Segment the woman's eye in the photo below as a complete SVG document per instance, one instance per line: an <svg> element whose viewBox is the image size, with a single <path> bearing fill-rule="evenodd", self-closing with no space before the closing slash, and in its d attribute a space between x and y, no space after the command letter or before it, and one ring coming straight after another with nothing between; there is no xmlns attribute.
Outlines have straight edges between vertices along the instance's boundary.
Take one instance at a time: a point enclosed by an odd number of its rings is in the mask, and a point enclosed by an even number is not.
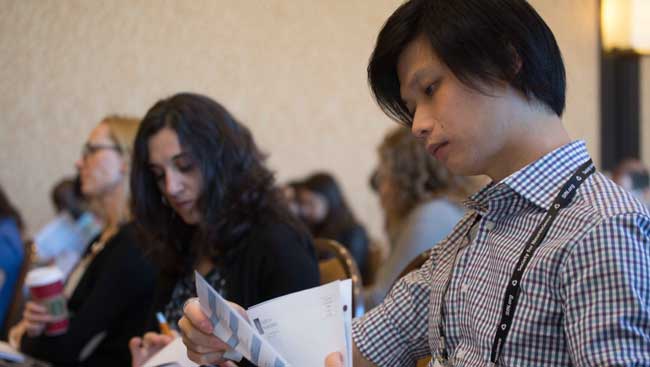
<svg viewBox="0 0 650 367"><path fill-rule="evenodd" d="M163 178L164 180L164 173L156 171L152 171L152 174L156 182L160 182Z"/></svg>
<svg viewBox="0 0 650 367"><path fill-rule="evenodd" d="M195 167L194 163L192 159L188 157L179 157L179 158L175 160L175 165L177 169L181 172L186 173L190 171Z"/></svg>
<svg viewBox="0 0 650 367"><path fill-rule="evenodd" d="M179 163L178 162L177 167L181 172L186 173L190 171L194 168L194 166L190 161L189 163L183 162L185 163Z"/></svg>

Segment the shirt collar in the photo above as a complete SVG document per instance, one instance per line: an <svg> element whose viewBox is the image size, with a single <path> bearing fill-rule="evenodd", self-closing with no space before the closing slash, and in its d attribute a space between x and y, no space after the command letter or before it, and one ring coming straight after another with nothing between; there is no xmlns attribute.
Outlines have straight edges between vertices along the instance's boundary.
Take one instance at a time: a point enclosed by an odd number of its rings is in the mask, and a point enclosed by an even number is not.
<svg viewBox="0 0 650 367"><path fill-rule="evenodd" d="M482 211L487 210L489 201L494 199L498 196L503 196L503 192L509 189L515 192L530 202L544 210L548 210L561 188L578 167L590 159L585 142L578 140L565 145L552 151L541 158L517 171L498 183L492 183L477 193L471 196L465 204L471 209Z"/></svg>

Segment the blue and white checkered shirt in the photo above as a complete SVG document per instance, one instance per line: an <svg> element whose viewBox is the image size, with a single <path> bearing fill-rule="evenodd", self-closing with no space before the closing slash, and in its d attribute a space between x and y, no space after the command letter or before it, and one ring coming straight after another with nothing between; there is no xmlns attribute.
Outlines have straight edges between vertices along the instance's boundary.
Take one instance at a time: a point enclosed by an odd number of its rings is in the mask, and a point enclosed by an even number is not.
<svg viewBox="0 0 650 367"><path fill-rule="evenodd" d="M504 366L650 366L650 215L644 206L602 174L596 172L581 186L572 202L561 211L523 275L520 298L511 328L498 363ZM451 364L455 366L487 366L500 315L504 292L526 241L545 214L562 186L580 165L589 159L585 144L577 141L557 149L498 183L490 185L471 197L466 204L471 211L459 222L451 234L433 248L430 258L421 268L398 281L383 303L353 323L353 338L358 348L367 359L380 366L414 366L417 359L440 353L438 322L442 319ZM443 292L451 274L449 288L443 301Z"/></svg>

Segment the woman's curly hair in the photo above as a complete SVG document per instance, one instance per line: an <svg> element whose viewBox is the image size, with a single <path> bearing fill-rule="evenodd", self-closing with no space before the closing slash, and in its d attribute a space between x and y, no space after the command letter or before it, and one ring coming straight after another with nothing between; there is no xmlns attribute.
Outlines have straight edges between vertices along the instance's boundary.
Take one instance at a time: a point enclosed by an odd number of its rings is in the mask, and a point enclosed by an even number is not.
<svg viewBox="0 0 650 367"><path fill-rule="evenodd" d="M146 114L136 137L131 176L132 204L136 221L147 236L146 248L163 270L174 273L182 273L194 266L197 259L208 257L215 261L222 261L224 257L253 226L260 216L271 214L293 223L274 186L274 176L264 165L264 156L258 149L249 130L235 119L224 107L210 98L198 94L182 93L157 102ZM202 218L197 226L187 225L171 208L162 202L162 194L149 167L148 145L150 138L164 128L175 130L183 150L189 152L200 170L204 189L197 201Z"/></svg>

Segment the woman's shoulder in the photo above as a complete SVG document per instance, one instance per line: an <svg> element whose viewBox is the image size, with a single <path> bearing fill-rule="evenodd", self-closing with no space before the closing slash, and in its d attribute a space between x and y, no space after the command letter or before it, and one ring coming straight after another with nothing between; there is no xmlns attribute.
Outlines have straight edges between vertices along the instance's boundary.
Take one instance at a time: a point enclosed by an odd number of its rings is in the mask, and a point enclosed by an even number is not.
<svg viewBox="0 0 650 367"><path fill-rule="evenodd" d="M12 218L9 217L5 218L0 218L0 234L4 236L10 237L15 239L20 240L20 231L15 220Z"/></svg>
<svg viewBox="0 0 650 367"><path fill-rule="evenodd" d="M444 198L436 198L422 203L416 206L408 216L413 220L423 217L430 217L432 216L437 217L442 215L446 216L463 217L464 209L451 201Z"/></svg>
<svg viewBox="0 0 650 367"><path fill-rule="evenodd" d="M128 223L121 225L118 231L109 241L106 247L113 249L114 256L127 256L130 258L122 260L126 260L141 262L149 262L145 260L143 252L139 242L140 238L135 223L129 221Z"/></svg>
<svg viewBox="0 0 650 367"><path fill-rule="evenodd" d="M252 228L246 240L253 240L254 243L271 245L285 242L290 244L297 243L305 244L310 242L310 236L308 230L300 223L296 221L292 221L290 217L274 216L266 216L265 218L257 222Z"/></svg>

